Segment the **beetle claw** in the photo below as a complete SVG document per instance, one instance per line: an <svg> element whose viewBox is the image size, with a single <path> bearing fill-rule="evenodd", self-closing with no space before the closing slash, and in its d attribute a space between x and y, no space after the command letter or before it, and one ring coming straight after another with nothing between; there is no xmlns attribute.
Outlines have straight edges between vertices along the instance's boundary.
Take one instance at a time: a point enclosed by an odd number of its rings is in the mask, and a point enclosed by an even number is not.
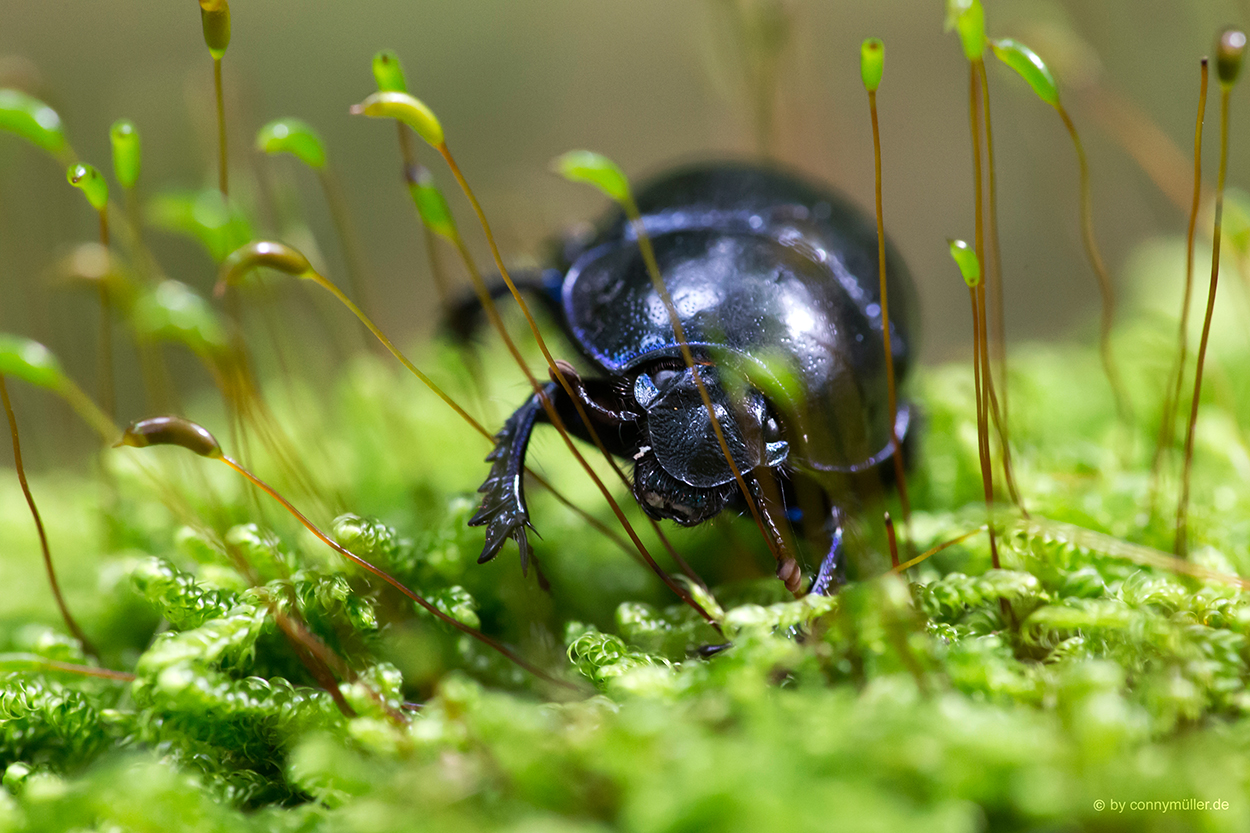
<svg viewBox="0 0 1250 833"><path fill-rule="evenodd" d="M527 574L531 551L526 529L533 530L524 497L523 478L525 453L533 426L542 413L542 401L536 393L506 421L495 438L496 444L485 460L492 463L490 474L478 490L483 496L480 507L467 523L471 526L486 526L485 545L478 559L478 563L484 563L496 557L510 537L517 541L523 572ZM553 391L547 390L546 395L551 396Z"/></svg>

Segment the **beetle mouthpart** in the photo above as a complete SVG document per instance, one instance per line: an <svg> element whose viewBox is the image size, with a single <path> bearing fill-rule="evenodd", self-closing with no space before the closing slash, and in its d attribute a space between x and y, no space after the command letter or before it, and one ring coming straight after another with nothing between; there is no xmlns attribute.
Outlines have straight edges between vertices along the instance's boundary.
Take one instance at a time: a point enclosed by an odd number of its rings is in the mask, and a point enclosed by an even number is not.
<svg viewBox="0 0 1250 833"><path fill-rule="evenodd" d="M641 448L635 459L633 493L636 500L648 516L658 520L669 519L683 526L697 525L722 511L729 495L736 486L732 483L711 488L693 487L676 479L666 472L658 462L654 454L644 453Z"/></svg>

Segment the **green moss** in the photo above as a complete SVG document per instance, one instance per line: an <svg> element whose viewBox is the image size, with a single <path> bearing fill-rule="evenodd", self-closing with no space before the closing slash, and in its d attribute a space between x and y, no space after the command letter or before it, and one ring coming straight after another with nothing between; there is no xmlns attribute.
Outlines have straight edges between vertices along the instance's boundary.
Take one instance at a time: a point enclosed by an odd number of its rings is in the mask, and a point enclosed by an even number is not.
<svg viewBox="0 0 1250 833"><path fill-rule="evenodd" d="M521 572L511 544L495 562L477 565L483 532L467 526L489 445L391 361L360 354L330 380L276 373L264 383L264 417L231 449L351 550L384 567L451 617L508 644L555 680L531 674L339 557L218 464L160 452L102 452L103 479L62 473L34 478L71 606L100 650L98 659L64 635L37 561L37 544L13 478L0 478L0 679L0 830L447 830L582 831L936 830L1236 830L1250 827L1250 603L1235 576L1250 575L1250 460L1246 440L1250 367L1239 321L1217 320L1196 459L1191 545L1197 576L1174 573L1161 553L1172 544L1173 473L1152 496L1149 468L1174 322L1139 310L1118 329L1116 346L1140 422L1121 424L1094 349L1075 345L1013 346L1010 396L1016 475L1030 516L1003 505L994 514L1003 569L991 569L987 536L982 532L895 576L867 511L850 536L858 579L835 597L794 600L773 576L773 562L750 522L728 518L672 534L673 543L712 589L686 584L721 629L719 633L613 543L544 491L530 491L537 560L551 590ZM912 390L927 425L911 484L911 543L918 551L984 525L971 367L956 363L921 370ZM159 195L147 207L157 226L198 240L217 260L250 238L255 219L211 190ZM416 350L418 364L492 426L493 395L516 392L517 376L497 343L470 360L435 341ZM557 441L540 432L530 458L563 493L611 527L616 521ZM207 324L182 327L213 348L232 340L197 294ZM140 331L161 336L141 300L160 291L150 286L131 312ZM110 679L83 673L102 666L121 673ZM642 528L653 553L664 548Z"/></svg>

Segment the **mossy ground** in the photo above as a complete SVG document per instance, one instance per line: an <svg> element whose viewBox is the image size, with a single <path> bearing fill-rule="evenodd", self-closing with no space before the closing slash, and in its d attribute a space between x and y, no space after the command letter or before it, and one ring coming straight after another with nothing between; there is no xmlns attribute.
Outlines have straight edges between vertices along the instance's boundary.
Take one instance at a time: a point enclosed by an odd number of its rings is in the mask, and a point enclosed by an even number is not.
<svg viewBox="0 0 1250 833"><path fill-rule="evenodd" d="M0 482L0 650L0 763L8 767L0 794L0 828L19 830L829 830L1235 830L1250 827L1250 696L1246 692L1250 604L1233 583L1189 578L1141 562L1171 544L1172 484L1168 480L1151 516L1148 468L1174 325L1143 308L1121 330L1116 344L1135 392L1136 428L1118 422L1094 351L1076 346L1034 346L1014 350L1010 400L1017 471L1032 523L1005 507L999 515L1003 571L990 570L986 535L977 534L899 577L880 573L888 563L866 535L856 563L860 578L832 600L787 601L752 526L730 519L672 537L707 580L732 648L709 659L690 659L689 650L720 640L654 578L569 511L531 489L547 594L520 573L512 547L490 565L475 564L482 532L465 527L488 446L393 364L365 355L328 385L273 379L266 392L318 482L317 497L304 493L263 453L251 462L324 525L345 509L382 521L339 520L338 535L462 620L495 634L579 689L575 693L536 679L364 578L220 467L173 450L104 452L105 479L49 474L34 481L71 603L108 667L136 674L127 684L52 671L44 660L86 661L62 632L42 574L29 518L11 477ZM1193 517L1195 563L1224 575L1250 575L1245 400L1250 374L1241 328L1219 328L1199 437ZM969 366L924 368L912 389L927 418L913 485L915 543L920 549L983 524ZM486 352L487 380L476 388L451 350L427 344L418 361L492 422L525 393L500 352ZM341 687L356 716L348 719L301 665L274 618L296 612L350 666L357 681ZM531 457L562 488L609 523L611 518L553 436L542 437Z"/></svg>

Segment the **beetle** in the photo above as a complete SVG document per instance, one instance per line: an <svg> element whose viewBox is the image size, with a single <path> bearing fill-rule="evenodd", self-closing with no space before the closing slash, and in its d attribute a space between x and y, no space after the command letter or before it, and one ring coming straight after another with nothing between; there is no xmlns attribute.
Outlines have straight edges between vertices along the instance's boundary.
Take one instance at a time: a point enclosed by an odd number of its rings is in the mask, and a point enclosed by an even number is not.
<svg viewBox="0 0 1250 833"><path fill-rule="evenodd" d="M634 227L619 209L605 216L595 233L566 245L556 266L545 271L534 287L595 374L583 376L561 361L565 377L610 453L634 462L632 494L647 515L691 527L728 509L745 510L745 499L717 438L694 376L703 383L733 460L757 501L765 500L762 477L777 478L787 519L815 533L825 554L809 589L826 594L843 581L842 531L847 516L882 479L893 450L886 380L875 222L833 191L789 172L753 163L701 163L664 174L639 191L636 204L695 363L687 367L667 311L648 274ZM528 442L536 423L549 420L537 392L513 413L496 436L479 508L468 524L487 527L480 563L493 559L510 537L518 542L524 564L529 553L526 529L530 524L522 476ZM911 365L915 291L902 259L886 242L892 356L900 383ZM541 389L573 434L587 440L590 435L564 388L553 380ZM913 408L901 402L895 417L896 436L910 445ZM823 523L814 523L802 497L815 492Z"/></svg>

